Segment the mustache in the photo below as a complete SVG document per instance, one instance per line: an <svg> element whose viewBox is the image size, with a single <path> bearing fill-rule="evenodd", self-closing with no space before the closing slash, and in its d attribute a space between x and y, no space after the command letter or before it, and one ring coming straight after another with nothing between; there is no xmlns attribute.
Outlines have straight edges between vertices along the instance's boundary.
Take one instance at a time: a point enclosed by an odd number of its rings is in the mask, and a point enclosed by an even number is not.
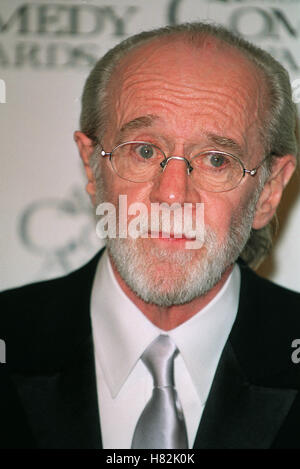
<svg viewBox="0 0 300 469"><path fill-rule="evenodd" d="M174 203L170 205L166 203L151 203L150 206L140 202L136 202L132 203L127 206L127 196L119 193L119 202L115 205L102 201L97 207L96 214L101 217L97 225L99 226L99 234L104 229L104 236L99 235L102 239L106 237L114 237L123 238L130 237L135 239L140 238L172 238L203 241L205 232L204 211L204 203L183 203L185 204Z"/></svg>
<svg viewBox="0 0 300 469"><path fill-rule="evenodd" d="M180 208L175 210L161 211L154 213L150 212L150 216L141 211L137 217L129 217L125 220L123 220L128 227L138 231L138 237L165 237L169 237L193 239L203 237L205 227L203 214L197 219L195 214L192 211L186 212ZM120 220L117 221L120 227Z"/></svg>

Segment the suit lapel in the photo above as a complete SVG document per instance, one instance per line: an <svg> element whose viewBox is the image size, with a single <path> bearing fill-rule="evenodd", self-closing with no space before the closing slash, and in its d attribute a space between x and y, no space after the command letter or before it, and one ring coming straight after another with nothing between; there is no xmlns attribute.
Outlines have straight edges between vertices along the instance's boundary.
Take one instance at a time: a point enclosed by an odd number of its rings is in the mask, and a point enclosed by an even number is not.
<svg viewBox="0 0 300 469"><path fill-rule="evenodd" d="M12 377L25 410L30 427L39 448L95 449L102 447L100 429L93 348L92 338L91 336L77 348L73 361L62 371L46 374L26 374L14 373Z"/></svg>
<svg viewBox="0 0 300 469"><path fill-rule="evenodd" d="M281 290L265 280L259 278L242 263L241 268L241 283L239 308L236 319L220 359L206 404L195 441L195 448L269 448L274 440L288 413L297 394L297 382L283 378L289 375L289 367L291 366L289 328L283 320L282 311L286 306Z"/></svg>
<svg viewBox="0 0 300 469"><path fill-rule="evenodd" d="M30 312L34 319L27 321L31 325L22 336L25 343L16 343L12 349L18 350L15 360L11 360L10 378L13 382L26 416L30 428L38 448L102 448L101 440L94 355L90 314L90 301L92 284L96 267L102 250L87 265L64 278L38 284L34 288L39 301L35 307L36 311ZM26 360L22 359L24 349ZM34 333L38 330L39 334Z"/></svg>
<svg viewBox="0 0 300 469"><path fill-rule="evenodd" d="M205 408L194 444L195 449L209 448L228 449L256 449L269 448L289 410L298 391L287 389L276 389L251 385L247 380L240 369L230 342L228 341L224 349Z"/></svg>

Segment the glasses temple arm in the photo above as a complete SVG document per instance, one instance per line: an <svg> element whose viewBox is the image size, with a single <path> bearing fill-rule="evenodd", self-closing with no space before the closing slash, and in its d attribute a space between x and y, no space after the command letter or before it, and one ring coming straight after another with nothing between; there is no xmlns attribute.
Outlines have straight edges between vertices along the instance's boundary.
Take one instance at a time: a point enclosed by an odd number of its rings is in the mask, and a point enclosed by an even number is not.
<svg viewBox="0 0 300 469"><path fill-rule="evenodd" d="M257 171L270 156L274 155L273 151L263 158L263 159L256 167L250 170L244 168L244 174L247 173L251 175L251 176L255 176L257 172Z"/></svg>

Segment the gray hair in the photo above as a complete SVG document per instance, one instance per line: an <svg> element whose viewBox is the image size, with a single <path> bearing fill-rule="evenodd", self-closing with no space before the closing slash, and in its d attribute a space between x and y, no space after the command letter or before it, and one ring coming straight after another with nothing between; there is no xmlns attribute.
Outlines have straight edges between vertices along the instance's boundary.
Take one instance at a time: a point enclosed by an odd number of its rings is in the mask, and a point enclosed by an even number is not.
<svg viewBox="0 0 300 469"><path fill-rule="evenodd" d="M132 50L158 38L176 36L200 48L208 37L214 37L238 50L261 70L265 79L268 96L268 102L263 120L259 124L259 136L263 142L265 154L273 156L267 160L266 167L261 176L259 185L265 182L270 173L271 164L275 157L280 157L286 154L294 154L299 162L300 154L299 122L297 118L297 109L292 100L292 92L288 73L281 64L274 59L270 54L229 31L225 27L208 23L197 22L168 26L140 33L126 39L110 50L96 63L86 81L82 97L82 108L80 120L81 130L91 139L95 142L104 135L109 115L109 94L107 90L109 82L115 68L123 58ZM272 246L272 240L276 227L276 217L266 226L258 230L252 230L248 241L241 255L244 261L253 267L257 267L269 252ZM95 150L95 155L99 154Z"/></svg>

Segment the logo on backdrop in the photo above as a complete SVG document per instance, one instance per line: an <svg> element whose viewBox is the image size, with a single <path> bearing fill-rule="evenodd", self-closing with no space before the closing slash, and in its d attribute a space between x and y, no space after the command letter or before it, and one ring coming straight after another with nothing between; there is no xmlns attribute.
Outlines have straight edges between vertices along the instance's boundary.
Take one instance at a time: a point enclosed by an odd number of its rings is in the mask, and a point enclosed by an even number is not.
<svg viewBox="0 0 300 469"><path fill-rule="evenodd" d="M8 15L3 13L0 6L0 37L2 41L0 45L0 66L21 68L27 65L35 70L53 68L74 68L91 67L99 57L105 53L108 47L101 49L102 46L97 37L101 34L106 34L112 44L118 42L127 35L131 34L135 29L129 30L139 8L131 5L111 5L109 1L107 5L69 4L55 4L51 3L33 4L28 2L19 6ZM11 45L11 35L9 44L4 43L5 38L11 34L15 35L16 42ZM98 42L92 43L91 41L96 36ZM76 38L76 45L72 42ZM77 45L80 38L81 43ZM50 41L55 38L55 42Z"/></svg>
<svg viewBox="0 0 300 469"><path fill-rule="evenodd" d="M39 271L35 274L37 279L47 276L63 274L68 272L84 262L99 249L102 245L95 234L95 231L92 208L83 190L77 187L73 187L67 197L63 198L56 198L40 199L33 202L24 208L19 218L18 231L20 240L27 250L41 258L41 263Z"/></svg>
<svg viewBox="0 0 300 469"><path fill-rule="evenodd" d="M230 30L242 36L246 39L257 44L269 52L278 60L291 71L295 72L300 70L299 53L298 55L300 33L298 16L295 17L294 9L289 11L288 6L297 5L298 0L287 0L282 8L282 2L277 2L273 0L261 2L261 6L253 5L253 1L243 0L229 0L227 1L217 0L210 2L209 11L207 8L208 1L202 0L197 1L191 0L171 0L169 4L167 15L169 24L177 24L183 22L191 21L195 18L201 18L209 16L209 19L223 24Z"/></svg>
<svg viewBox="0 0 300 469"><path fill-rule="evenodd" d="M296 0L288 0L284 2L284 9L280 0L264 1L259 5L253 5L252 1L216 0L209 3L209 11L207 5L209 0L168 0L156 2L156 12L153 24L149 25L149 2L138 3L125 0L115 5L108 1L106 5L80 4L24 3L8 13L0 9L0 66L17 68L28 67L36 70L47 69L67 69L89 68L112 46L121 40L141 29L141 25L146 24L146 29L164 24L175 24L199 18L209 18L223 24L233 31L260 45L270 52L290 70L295 71L300 69L299 57L297 53L298 42L292 47L292 40L298 41L300 34L298 20L291 8L290 12L288 6L298 5ZM11 35L15 35L15 43L11 39ZM8 36L11 42L4 43Z"/></svg>

